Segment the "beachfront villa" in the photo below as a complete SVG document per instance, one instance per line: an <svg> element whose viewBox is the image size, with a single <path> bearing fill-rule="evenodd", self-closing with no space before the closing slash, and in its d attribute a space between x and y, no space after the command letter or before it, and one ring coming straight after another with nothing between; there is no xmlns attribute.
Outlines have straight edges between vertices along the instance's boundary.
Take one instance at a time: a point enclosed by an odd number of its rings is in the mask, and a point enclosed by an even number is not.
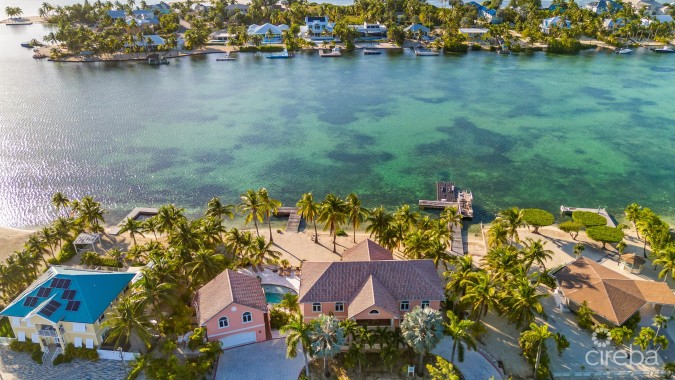
<svg viewBox="0 0 675 380"><path fill-rule="evenodd" d="M334 39L333 32L334 23L330 23L327 16L307 16L305 19L305 25L300 27L300 31L299 35L307 38L313 41L329 41Z"/></svg>
<svg viewBox="0 0 675 380"><path fill-rule="evenodd" d="M387 34L387 27L379 23L369 23L365 22L361 25L348 25L357 31L360 35L359 39L371 39L386 38Z"/></svg>
<svg viewBox="0 0 675 380"><path fill-rule="evenodd" d="M543 33L548 34L555 28L567 29L571 29L571 22L559 16L548 18L543 20L541 25L541 29Z"/></svg>
<svg viewBox="0 0 675 380"><path fill-rule="evenodd" d="M156 51L159 47L165 43L165 39L158 35L152 34L154 35L143 35L143 39L138 41L134 42L135 46L141 47L148 51ZM129 47L129 43L125 43L125 47ZM181 45L180 41L178 45Z"/></svg>
<svg viewBox="0 0 675 380"><path fill-rule="evenodd" d="M622 5L614 1L610 0L609 1L605 0L601 0L597 1L593 1L585 5L585 8L597 14L600 14L608 11L611 12L615 12L624 9Z"/></svg>
<svg viewBox="0 0 675 380"><path fill-rule="evenodd" d="M554 274L558 285L556 300L559 307L564 305L573 311L577 311L583 302L587 300L589 308L593 311L595 319L610 326L620 326L639 311L641 315L651 315L657 313L667 317L672 316L675 305L675 295L666 283L652 281L632 279L624 275L585 257L581 257L567 265Z"/></svg>
<svg viewBox="0 0 675 380"><path fill-rule="evenodd" d="M127 19L127 24L131 25L132 22L135 21L136 25L142 27L148 25L159 25L159 20L156 16L152 10L132 10L132 16Z"/></svg>
<svg viewBox="0 0 675 380"><path fill-rule="evenodd" d="M31 341L38 344L44 349L49 346L55 345L64 349L69 342L76 347L94 348L101 346L107 335L107 328L101 327L107 313L119 298L129 290L130 284L136 280L137 273L111 272L96 270L86 270L57 266L52 266L4 309L0 312L0 316L8 316L14 334L20 342Z"/></svg>
<svg viewBox="0 0 675 380"><path fill-rule="evenodd" d="M198 290L194 301L199 325L206 328L207 341L221 341L223 349L251 343L266 341L272 338L266 298L259 279L251 276L227 269Z"/></svg>
<svg viewBox="0 0 675 380"><path fill-rule="evenodd" d="M363 326L397 327L405 314L418 306L424 308L429 307L439 311L441 301L445 299L444 287L432 260L394 260L392 252L368 239L343 252L342 261L336 262L307 262L303 264L298 297L302 314L307 323L322 314L331 314L340 320L351 319Z"/></svg>
<svg viewBox="0 0 675 380"><path fill-rule="evenodd" d="M428 37L430 32L429 28L419 23L415 24L413 24L405 28L404 27L404 32L406 32L406 34L411 34L416 37L420 35L424 37Z"/></svg>
<svg viewBox="0 0 675 380"><path fill-rule="evenodd" d="M212 6L211 5L210 3L195 3L191 5L191 10L197 12L206 12L210 10Z"/></svg>
<svg viewBox="0 0 675 380"><path fill-rule="evenodd" d="M642 18L641 21L641 25L645 27L647 27L653 23L656 22L662 23L666 23L673 22L673 17L669 15L654 15L649 18Z"/></svg>
<svg viewBox="0 0 675 380"><path fill-rule="evenodd" d="M248 12L249 6L244 4L239 4L235 3L228 5L225 9L229 12L237 12L237 11L245 16Z"/></svg>
<svg viewBox="0 0 675 380"><path fill-rule="evenodd" d="M478 13L479 17L483 18L489 23L493 24L497 24L502 23L503 19L497 15L497 11L494 9L490 9L476 2L472 1L465 4L475 7Z"/></svg>
<svg viewBox="0 0 675 380"><path fill-rule="evenodd" d="M167 14L171 13L171 9L169 5L168 4L164 2L159 2L161 3L147 5L148 8L154 12L155 11L161 14Z"/></svg>
<svg viewBox="0 0 675 380"><path fill-rule="evenodd" d="M621 27L625 26L625 22L626 21L621 18L620 18L616 20L608 19L604 19L603 22L603 29L608 31L612 31Z"/></svg>
<svg viewBox="0 0 675 380"><path fill-rule="evenodd" d="M667 9L664 5L654 0L627 0L627 3L631 4L635 10L640 11L643 9L645 10L647 14L651 15L666 14Z"/></svg>
<svg viewBox="0 0 675 380"><path fill-rule="evenodd" d="M468 42L479 43L486 41L487 37L488 29L484 28L477 28L459 28L459 33L466 37Z"/></svg>
<svg viewBox="0 0 675 380"><path fill-rule="evenodd" d="M248 27L247 32L250 35L260 35L263 39L263 43L282 43L282 32L289 29L289 27L283 24L278 26L268 23L266 23L262 25L253 24Z"/></svg>
<svg viewBox="0 0 675 380"><path fill-rule="evenodd" d="M120 20L124 20L126 19L126 15L125 11L117 10L111 10L107 11L107 16L108 16L114 21L120 19Z"/></svg>

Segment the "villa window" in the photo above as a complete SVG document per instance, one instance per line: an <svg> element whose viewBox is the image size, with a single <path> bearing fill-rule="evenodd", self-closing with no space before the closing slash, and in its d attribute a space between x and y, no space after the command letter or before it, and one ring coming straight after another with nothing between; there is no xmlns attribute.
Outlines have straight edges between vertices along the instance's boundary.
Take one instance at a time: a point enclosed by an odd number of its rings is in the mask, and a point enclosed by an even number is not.
<svg viewBox="0 0 675 380"><path fill-rule="evenodd" d="M335 305L335 311L338 312L343 312L344 310L344 303L340 302L337 302Z"/></svg>
<svg viewBox="0 0 675 380"><path fill-rule="evenodd" d="M229 326L229 321L227 317L222 317L218 320L219 326L219 328L224 328Z"/></svg>
<svg viewBox="0 0 675 380"><path fill-rule="evenodd" d="M243 323L247 323L252 321L252 314L249 312L244 312L242 316L242 321Z"/></svg>
<svg viewBox="0 0 675 380"><path fill-rule="evenodd" d="M428 308L430 304L430 302L428 301L422 301L421 304L421 308L424 309Z"/></svg>
<svg viewBox="0 0 675 380"><path fill-rule="evenodd" d="M372 310L368 313L371 315L375 315L379 314L379 311L377 310Z"/></svg>
<svg viewBox="0 0 675 380"><path fill-rule="evenodd" d="M410 309L410 306L409 301L401 301L400 306L400 310L402 311L406 311Z"/></svg>
<svg viewBox="0 0 675 380"><path fill-rule="evenodd" d="M312 307L312 311L315 312L321 312L322 310L321 304L319 303L313 303Z"/></svg>

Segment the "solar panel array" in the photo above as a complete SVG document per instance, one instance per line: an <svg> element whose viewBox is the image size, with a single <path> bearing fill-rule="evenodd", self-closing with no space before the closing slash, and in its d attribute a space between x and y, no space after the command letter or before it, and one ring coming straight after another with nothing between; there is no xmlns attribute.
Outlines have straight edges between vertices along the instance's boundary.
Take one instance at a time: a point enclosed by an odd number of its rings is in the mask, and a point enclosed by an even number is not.
<svg viewBox="0 0 675 380"><path fill-rule="evenodd" d="M52 300L44 307L40 310L40 313L47 317L50 317L61 305L62 304L54 300Z"/></svg>
<svg viewBox="0 0 675 380"><path fill-rule="evenodd" d="M69 301L66 307L66 311L76 311L79 309L80 305L80 301Z"/></svg>
<svg viewBox="0 0 675 380"><path fill-rule="evenodd" d="M53 288L57 288L68 289L71 282L71 280L69 279L54 278L51 283L51 287Z"/></svg>
<svg viewBox="0 0 675 380"><path fill-rule="evenodd" d="M62 295L61 298L62 299L69 300L73 300L76 294L76 291L74 290L65 290Z"/></svg>
<svg viewBox="0 0 675 380"><path fill-rule="evenodd" d="M34 297L30 296L32 297L27 297L24 302L23 306L31 307L35 307L37 305L38 299L37 297Z"/></svg>
<svg viewBox="0 0 675 380"><path fill-rule="evenodd" d="M37 294L37 297L48 297L51 292L52 288L46 287L40 287Z"/></svg>

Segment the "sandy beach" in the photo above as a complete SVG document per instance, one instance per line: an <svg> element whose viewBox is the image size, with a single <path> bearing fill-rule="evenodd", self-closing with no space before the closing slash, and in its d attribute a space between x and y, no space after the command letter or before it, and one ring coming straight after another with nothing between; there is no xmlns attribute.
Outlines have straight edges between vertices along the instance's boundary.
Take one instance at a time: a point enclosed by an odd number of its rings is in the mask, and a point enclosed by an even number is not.
<svg viewBox="0 0 675 380"><path fill-rule="evenodd" d="M21 229L17 229L6 227L0 227L0 262L4 262L5 259L12 253L16 251L21 249L28 238L29 235L35 231Z"/></svg>

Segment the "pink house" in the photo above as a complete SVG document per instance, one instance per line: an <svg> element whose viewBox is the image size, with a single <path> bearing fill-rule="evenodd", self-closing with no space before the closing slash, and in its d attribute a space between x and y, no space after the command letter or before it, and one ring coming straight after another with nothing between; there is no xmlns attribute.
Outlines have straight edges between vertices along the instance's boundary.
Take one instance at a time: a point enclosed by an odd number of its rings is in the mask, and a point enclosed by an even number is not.
<svg viewBox="0 0 675 380"><path fill-rule="evenodd" d="M368 239L344 252L341 262L304 262L302 269L303 273L300 284L299 300L304 320L308 322L322 314L333 315L339 319L351 319L364 326L377 326L394 327L399 326L402 316L417 306L440 310L440 303L445 297L444 287L432 260L394 260L392 253Z"/></svg>
<svg viewBox="0 0 675 380"><path fill-rule="evenodd" d="M220 341L223 348L227 348L271 339L271 332L267 304L259 279L244 274L238 273L228 269L201 288L197 293L195 303L199 325L206 328L208 341Z"/></svg>

